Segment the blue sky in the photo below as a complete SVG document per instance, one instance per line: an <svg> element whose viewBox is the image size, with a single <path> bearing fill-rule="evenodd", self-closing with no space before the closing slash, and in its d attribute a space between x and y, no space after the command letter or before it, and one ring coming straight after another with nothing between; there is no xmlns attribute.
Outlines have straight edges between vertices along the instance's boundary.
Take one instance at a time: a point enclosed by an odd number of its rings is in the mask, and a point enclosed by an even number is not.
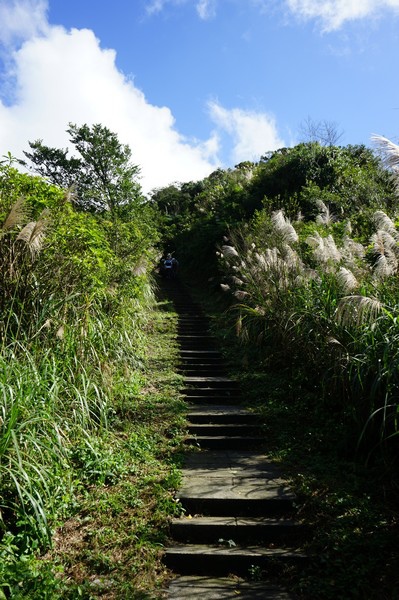
<svg viewBox="0 0 399 600"><path fill-rule="evenodd" d="M9 151L20 157L28 141L40 138L50 145L66 148L68 141L65 132L68 123L102 123L118 133L120 139L131 146L135 163L141 166L144 191L174 182L200 179L219 167L231 167L243 160L256 160L267 151L297 143L303 139L305 120L335 122L337 131L342 133L340 144L369 144L372 133L382 134L397 142L399 131L399 85L397 75L399 52L399 0L134 0L0 0L0 156Z"/></svg>

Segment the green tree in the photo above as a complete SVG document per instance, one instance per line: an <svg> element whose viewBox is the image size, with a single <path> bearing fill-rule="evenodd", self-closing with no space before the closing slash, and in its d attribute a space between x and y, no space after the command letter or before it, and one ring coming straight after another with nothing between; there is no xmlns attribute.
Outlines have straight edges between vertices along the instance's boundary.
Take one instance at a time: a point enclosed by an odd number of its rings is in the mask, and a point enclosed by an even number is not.
<svg viewBox="0 0 399 600"><path fill-rule="evenodd" d="M76 202L79 207L85 210L102 212L109 211L114 214L118 208L140 200L141 196L141 187L137 180L140 171L139 167L131 162L131 150L128 145L120 143L116 134L100 124L78 126L70 122L67 131L69 137L79 156L69 157L67 149L60 149L52 148L43 144L42 140L37 140L28 144L33 152L24 152L25 156L33 163L33 167L36 172L45 177L52 183L64 188L74 187L76 191Z"/></svg>

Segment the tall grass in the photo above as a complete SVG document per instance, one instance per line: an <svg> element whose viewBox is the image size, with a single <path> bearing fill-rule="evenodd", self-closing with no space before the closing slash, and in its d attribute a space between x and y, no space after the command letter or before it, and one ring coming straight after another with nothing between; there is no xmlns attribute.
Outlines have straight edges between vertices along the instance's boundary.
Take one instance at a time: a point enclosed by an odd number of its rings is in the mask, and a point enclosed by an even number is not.
<svg viewBox="0 0 399 600"><path fill-rule="evenodd" d="M256 345L266 359L274 365L296 365L324 391L320 401L325 403L325 410L339 411L347 423L347 429L357 442L357 447L367 459L379 453L389 460L397 456L399 379L398 331L399 307L396 291L399 256L399 235L394 222L383 211L377 211L372 218L375 230L368 242L362 244L350 236L350 224L331 219L326 207L322 206L320 218L311 223L298 222L291 224L281 210L263 218L262 227L232 235L232 241L220 247L219 260L224 279L222 289L234 296L233 308L237 313L236 330L247 345Z"/></svg>
<svg viewBox="0 0 399 600"><path fill-rule="evenodd" d="M145 348L143 332L145 325L145 307L152 299L150 282L142 267L151 257L149 252L150 238L132 253L128 248L136 230L125 223L117 233L121 241L125 230L129 233L121 258L112 251L110 241L119 225L94 216L75 212L63 193L44 186L45 201L49 202L49 209L43 211L43 200L35 205L36 200L0 196L0 308L2 316L0 327L0 557L30 553L51 547L54 528L73 508L85 483L104 483L117 476L122 466L109 457L109 429L115 418L115 406L125 392L124 388L140 367ZM10 581L18 570L16 558L6 563L9 567L0 568L0 589ZM134 269L141 264L140 274L134 274Z"/></svg>

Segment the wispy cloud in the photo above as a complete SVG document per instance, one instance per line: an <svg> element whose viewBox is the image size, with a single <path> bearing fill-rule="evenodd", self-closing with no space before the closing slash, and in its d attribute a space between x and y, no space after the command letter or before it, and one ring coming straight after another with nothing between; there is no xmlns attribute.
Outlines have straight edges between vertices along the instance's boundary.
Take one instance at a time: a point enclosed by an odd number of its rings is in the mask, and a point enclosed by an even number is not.
<svg viewBox="0 0 399 600"><path fill-rule="evenodd" d="M0 0L0 44L4 45L7 47L36 35L44 33L48 30L47 16L48 4L47 0Z"/></svg>
<svg viewBox="0 0 399 600"><path fill-rule="evenodd" d="M346 22L375 17L386 11L392 11L399 14L399 0L286 0L286 4L290 12L301 19L308 20L317 20L324 31L331 31L340 29Z"/></svg>
<svg viewBox="0 0 399 600"><path fill-rule="evenodd" d="M153 15L159 13L168 6L176 6L186 4L192 4L195 8L199 17L203 20L210 19L216 15L217 0L148 0L146 6L146 11L148 15Z"/></svg>
<svg viewBox="0 0 399 600"><path fill-rule="evenodd" d="M201 0L197 2L196 7L198 14L201 19L206 20L212 18L216 15L216 0Z"/></svg>
<svg viewBox="0 0 399 600"><path fill-rule="evenodd" d="M283 140L279 136L275 120L273 116L263 112L250 111L237 108L229 109L225 108L215 101L210 101L208 107L211 118L215 124L217 132L226 133L231 137L233 144L231 155L231 159L236 163L247 160L257 160L268 151L277 149L285 145Z"/></svg>
<svg viewBox="0 0 399 600"><path fill-rule="evenodd" d="M346 22L376 17L388 11L399 14L399 0L248 0L248 9L252 8L263 14L269 14L276 11L279 7L287 12L288 17L295 17L305 21L315 21L320 24L322 30L327 32L340 29ZM217 7L221 0L148 0L147 11L150 14L158 13L169 5L190 4L195 7L200 18L205 20L216 16ZM241 4L244 0L224 0L224 2L230 1L231 4Z"/></svg>

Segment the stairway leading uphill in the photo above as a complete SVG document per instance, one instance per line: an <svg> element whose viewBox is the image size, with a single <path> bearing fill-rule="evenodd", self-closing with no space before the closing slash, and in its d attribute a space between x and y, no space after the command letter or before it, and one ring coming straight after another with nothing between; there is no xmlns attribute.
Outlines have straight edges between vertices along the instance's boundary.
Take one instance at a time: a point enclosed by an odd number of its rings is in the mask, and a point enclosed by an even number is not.
<svg viewBox="0 0 399 600"><path fill-rule="evenodd" d="M208 322L201 310L178 281L169 281L164 288L178 315L178 342L180 346L181 371L185 378L184 394L188 404L188 448L178 497L185 515L172 521L171 527L172 545L165 551L164 562L176 575L169 587L167 598L178 600L197 598L204 600L236 598L289 600L294 597L287 592L263 578L272 579L301 564L305 557L299 547L304 529L295 521L294 496L282 478L276 465L267 459L265 452L265 441L258 415L242 407L242 393L238 384L226 374L222 358L208 329Z"/></svg>

